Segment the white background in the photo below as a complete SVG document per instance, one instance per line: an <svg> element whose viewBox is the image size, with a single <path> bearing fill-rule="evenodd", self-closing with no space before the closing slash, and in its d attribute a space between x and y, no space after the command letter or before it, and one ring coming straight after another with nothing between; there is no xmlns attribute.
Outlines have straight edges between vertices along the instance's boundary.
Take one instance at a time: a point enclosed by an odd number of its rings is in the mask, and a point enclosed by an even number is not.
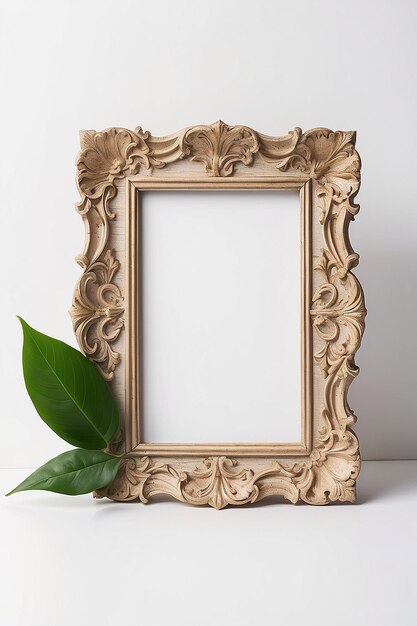
<svg viewBox="0 0 417 626"><path fill-rule="evenodd" d="M417 331L416 326L417 211L414 187L417 137L416 105L417 87L415 31L417 4L411 0L334 2L330 1L190 1L140 2L92 0L21 2L0 2L1 121L0 177L2 240L1 372L2 408L0 416L0 464L5 467L35 466L65 448L37 417L24 390L21 371L21 333L15 314L21 315L36 328L75 345L68 313L73 287L81 269L72 260L81 251L84 237L82 222L72 206L77 200L74 161L79 147L78 130L121 125L132 129L138 124L158 135L168 134L186 126L223 119L230 124L243 123L265 133L281 135L298 125L306 129L318 126L358 131L358 146L363 162L363 182L358 199L363 208L351 229L352 244L362 257L357 273L364 286L369 313L363 347L356 358L363 371L350 390L350 404L360 418L357 427L365 459L415 458L417 453L416 386Z"/></svg>
<svg viewBox="0 0 417 626"><path fill-rule="evenodd" d="M75 345L68 313L73 286L80 273L72 258L82 249L83 227L72 205L77 200L74 161L78 146L77 129L142 126L161 136L197 123L210 123L220 118L231 124L244 123L264 133L282 135L295 126L358 130L358 147L363 160L363 184L358 198L363 208L351 229L352 243L362 256L357 273L364 286L369 310L367 333L357 360L363 371L350 390L350 402L357 415L363 455L368 459L415 458L417 449L416 390L416 323L417 213L414 187L417 137L417 40L415 35L417 3L413 1L237 0L132 2L103 0L5 0L0 2L1 130L0 155L0 203L2 231L0 464L6 467L34 467L65 448L37 417L24 391L20 365L21 333L14 315L20 314L37 328ZM91 623L196 624L300 624L318 625L415 626L415 564L416 462L366 463L359 481L359 505L325 507L257 506L247 509L232 508L219 512L169 502L145 507L92 502L89 496L73 499L53 494L23 493L0 501L1 622L10 626L71 626ZM2 494L23 479L28 470L8 470L0 473Z"/></svg>
<svg viewBox="0 0 417 626"><path fill-rule="evenodd" d="M146 442L296 442L301 440L300 286L300 199L297 191L203 192L162 192L142 193L143 394L142 440Z"/></svg>

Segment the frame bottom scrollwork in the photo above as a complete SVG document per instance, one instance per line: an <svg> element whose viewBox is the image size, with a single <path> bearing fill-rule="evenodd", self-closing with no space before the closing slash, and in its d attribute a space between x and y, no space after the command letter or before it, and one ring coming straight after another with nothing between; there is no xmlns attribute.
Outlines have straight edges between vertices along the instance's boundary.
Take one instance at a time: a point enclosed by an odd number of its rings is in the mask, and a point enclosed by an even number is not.
<svg viewBox="0 0 417 626"><path fill-rule="evenodd" d="M294 504L301 500L310 504L327 504L333 501L355 502L355 481L360 469L360 462L356 437L347 429L345 433L328 433L323 450L314 450L308 462L288 464L272 461L268 467L260 471L245 468L240 461L223 456L205 458L201 466L191 471L178 471L168 464L154 461L148 457L129 457L123 461L117 476L111 485L95 493L96 497L105 497L117 501L139 500L145 504L154 496L161 494L169 495L180 501L196 505L209 505L217 509L221 509L229 505L242 505L259 501L269 496L281 496Z"/></svg>

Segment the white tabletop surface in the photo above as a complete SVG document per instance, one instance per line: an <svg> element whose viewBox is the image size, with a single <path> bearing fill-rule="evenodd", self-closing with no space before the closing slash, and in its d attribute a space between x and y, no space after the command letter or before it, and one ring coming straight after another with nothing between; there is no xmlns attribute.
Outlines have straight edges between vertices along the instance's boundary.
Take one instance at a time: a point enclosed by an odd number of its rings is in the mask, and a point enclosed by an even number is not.
<svg viewBox="0 0 417 626"><path fill-rule="evenodd" d="M358 504L321 507L284 504L261 504L246 508L230 508L220 511L189 506L171 501L156 502L147 506L136 504L118 504L105 500L95 501L89 496L73 498L41 492L20 493L8 498L0 497L0 623L6 626L83 626L89 624L104 626L125 623L156 626L255 625L305 625L410 626L417 623L417 461L364 462L360 478ZM0 488L2 495L24 478L31 470L0 470Z"/></svg>

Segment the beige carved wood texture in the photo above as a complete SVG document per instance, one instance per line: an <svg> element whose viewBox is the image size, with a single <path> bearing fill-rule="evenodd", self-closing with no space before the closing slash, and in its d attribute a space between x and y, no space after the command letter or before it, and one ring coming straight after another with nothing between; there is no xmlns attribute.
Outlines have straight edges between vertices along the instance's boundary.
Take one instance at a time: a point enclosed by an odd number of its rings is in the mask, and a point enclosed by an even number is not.
<svg viewBox="0 0 417 626"><path fill-rule="evenodd" d="M304 133L298 128L282 137L265 136L245 126L229 126L220 121L212 125L191 127L166 137L155 137L139 128L134 131L114 127L101 132L86 131L81 134L81 151L77 160L77 177L81 200L77 208L85 223L86 235L84 249L77 259L84 271L75 289L71 313L78 343L110 383L119 402L123 418L123 431L115 445L130 452L113 483L97 495L123 501L137 499L146 502L155 494L168 494L181 501L197 505L208 504L216 508L253 502L271 495L282 496L294 503L300 500L313 504L355 500L355 484L360 466L358 441L351 428L356 419L348 404L347 394L350 383L359 372L354 360L363 334L366 311L361 286L351 270L358 262L358 256L350 247L347 227L360 208L355 202L360 182L360 159L355 149L355 133L318 128ZM305 352L309 356L308 346L312 344L312 389L304 389L311 411L310 420L305 422L304 446L285 445L273 458L261 445L250 450L240 446L153 446L140 443L133 388L132 377L137 366L136 345L132 330L135 324L137 293L128 259L132 216L136 210L137 190L143 188L208 188L215 184L239 189L276 187L301 189L305 204L311 203L311 221L307 225L311 242L310 254L313 273L305 278L310 301L305 302L307 327L303 337Z"/></svg>

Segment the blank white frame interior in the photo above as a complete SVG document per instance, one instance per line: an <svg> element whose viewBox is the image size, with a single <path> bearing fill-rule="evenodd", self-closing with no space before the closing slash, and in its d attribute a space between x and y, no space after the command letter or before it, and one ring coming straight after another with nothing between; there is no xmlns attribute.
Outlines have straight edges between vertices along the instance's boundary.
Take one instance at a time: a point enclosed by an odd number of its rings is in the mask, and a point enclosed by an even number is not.
<svg viewBox="0 0 417 626"><path fill-rule="evenodd" d="M301 277L300 204L298 191L274 190L216 191L149 191L141 193L142 333L142 441L150 443L296 442L301 440Z"/></svg>

